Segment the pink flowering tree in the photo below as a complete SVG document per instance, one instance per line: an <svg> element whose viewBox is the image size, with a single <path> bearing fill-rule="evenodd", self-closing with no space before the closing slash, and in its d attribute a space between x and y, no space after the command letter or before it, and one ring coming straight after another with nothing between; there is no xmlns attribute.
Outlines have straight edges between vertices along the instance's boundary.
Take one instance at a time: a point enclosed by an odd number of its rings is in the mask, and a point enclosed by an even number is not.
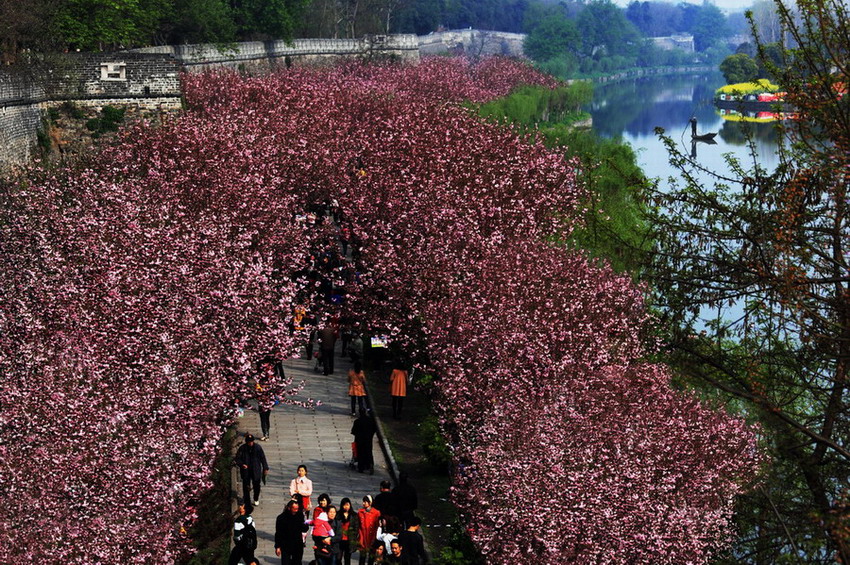
<svg viewBox="0 0 850 565"><path fill-rule="evenodd" d="M85 167L53 173L37 172L4 187L0 215L3 307L0 311L0 370L4 382L0 434L0 480L7 486L10 520L0 526L2 563L21 559L142 563L171 561L190 552L183 528L194 520L194 503L206 487L217 439L250 389L256 361L270 354L284 359L297 349L286 325L308 282L299 276L311 249L329 243L333 229L309 229L294 218L328 197L339 201L361 246L360 283L351 290L350 312L387 331L437 376L437 407L456 462L454 499L469 523L472 538L491 563L512 563L533 556L541 562L703 563L732 536L729 520L735 495L751 481L759 461L752 432L740 421L671 388L665 368L644 362L648 318L638 286L581 254L549 243L567 236L582 213L583 194L571 164L541 145L476 119L459 103L492 99L523 83L556 84L524 64L497 58L480 62L440 58L412 67L349 65L328 69L294 69L251 79L227 72L186 76L187 113L157 130L138 126Z"/></svg>

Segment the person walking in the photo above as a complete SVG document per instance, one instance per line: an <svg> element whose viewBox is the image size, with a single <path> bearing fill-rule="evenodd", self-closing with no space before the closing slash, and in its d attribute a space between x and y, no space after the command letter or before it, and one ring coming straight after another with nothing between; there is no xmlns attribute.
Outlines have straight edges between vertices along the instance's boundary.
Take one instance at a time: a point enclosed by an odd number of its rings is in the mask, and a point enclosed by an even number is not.
<svg viewBox="0 0 850 565"><path fill-rule="evenodd" d="M393 417L400 420L404 399L407 393L407 386L408 372L399 361L397 361L392 372L390 377L391 385L391 394Z"/></svg>
<svg viewBox="0 0 850 565"><path fill-rule="evenodd" d="M337 516L341 526L341 532L340 551L343 562L342 565L351 565L351 554L357 550L358 535L359 529L359 519L357 513L352 507L350 499L346 497L341 500L339 512Z"/></svg>
<svg viewBox="0 0 850 565"><path fill-rule="evenodd" d="M341 244L343 257L346 257L348 254L348 250L349 244L351 240L351 231L350 227L346 224L341 227L339 233L339 239Z"/></svg>
<svg viewBox="0 0 850 565"><path fill-rule="evenodd" d="M283 381L285 377L283 366L281 362L271 357L268 357L259 363L258 374L255 387L262 434L260 440L265 441L269 439L270 433L270 417L271 411L275 403L275 385Z"/></svg>
<svg viewBox="0 0 850 565"><path fill-rule="evenodd" d="M319 332L320 349L323 365L323 374L328 375L333 374L334 368L334 350L337 334L337 330L329 317Z"/></svg>
<svg viewBox="0 0 850 565"><path fill-rule="evenodd" d="M258 506L260 502L261 480L269 473L269 466L263 450L260 446L255 444L255 439L252 434L248 433L242 446L240 446L235 457L235 463L240 469L240 475L243 485L243 499L246 505L253 502L253 506ZM252 485L253 487L253 500L251 496Z"/></svg>
<svg viewBox="0 0 850 565"><path fill-rule="evenodd" d="M280 557L282 565L301 565L304 547L304 536L310 527L304 519L300 504L295 500L290 500L284 510L276 519L274 546L276 555Z"/></svg>
<svg viewBox="0 0 850 565"><path fill-rule="evenodd" d="M362 508L358 511L359 529L358 533L360 554L359 559L359 565L364 565L367 557L372 545L377 539L377 531L379 523L380 511L376 509L372 508L372 495L365 495L362 500Z"/></svg>
<svg viewBox="0 0 850 565"><path fill-rule="evenodd" d="M311 502L310 497L313 491L312 481L307 476L308 471L306 466L302 464L297 467L297 477L290 482L290 493L300 504L305 515L311 510Z"/></svg>
<svg viewBox="0 0 850 565"><path fill-rule="evenodd" d="M373 439L377 429L375 423L367 411L361 410L360 415L354 422L351 432L355 440L357 456L357 468L360 473L367 471L374 475L374 462L372 450Z"/></svg>
<svg viewBox="0 0 850 565"><path fill-rule="evenodd" d="M314 359L313 355L314 343L316 339L317 333L315 326L315 322L311 317L307 322L307 337L305 354L307 359L311 361Z"/></svg>
<svg viewBox="0 0 850 565"><path fill-rule="evenodd" d="M242 560L245 564L249 565L254 562L254 552L257 546L257 536L253 518L251 514L253 507L246 501L238 507L238 515L234 522L233 533L233 539L234 545L229 556L228 565L236 565Z"/></svg>
<svg viewBox="0 0 850 565"><path fill-rule="evenodd" d="M398 536L398 540L402 547L403 551L411 565L427 565L428 561L427 554L425 550L423 538L419 532L421 525L421 520L414 516L409 521L406 530L401 532Z"/></svg>
<svg viewBox="0 0 850 565"><path fill-rule="evenodd" d="M351 318L347 316L343 316L340 320L340 328L339 332L341 343L341 351L340 355L344 357L348 355L348 349L352 336L352 327ZM344 286L344 280L340 283Z"/></svg>
<svg viewBox="0 0 850 565"><path fill-rule="evenodd" d="M360 361L355 361L353 367L348 371L349 393L351 404L351 415L353 418L356 414L355 409L355 403L359 406L360 413L368 411L366 397L367 397L366 388L366 379L365 374L362 369L362 365Z"/></svg>
<svg viewBox="0 0 850 565"><path fill-rule="evenodd" d="M360 334L355 332L351 341L348 348L349 356L353 362L362 361L363 359L364 343L362 338Z"/></svg>
<svg viewBox="0 0 850 565"><path fill-rule="evenodd" d="M414 514L418 507L418 495L416 489L409 481L409 474L405 471L400 471L398 477L398 485L392 489L398 513L405 527L409 525L410 521L414 516Z"/></svg>
<svg viewBox="0 0 850 565"><path fill-rule="evenodd" d="M396 497L391 490L392 485L389 480L382 480L379 486L379 493L373 498L373 507L381 512L382 517L386 518L398 516L397 503ZM387 543L387 548L389 551L389 546Z"/></svg>

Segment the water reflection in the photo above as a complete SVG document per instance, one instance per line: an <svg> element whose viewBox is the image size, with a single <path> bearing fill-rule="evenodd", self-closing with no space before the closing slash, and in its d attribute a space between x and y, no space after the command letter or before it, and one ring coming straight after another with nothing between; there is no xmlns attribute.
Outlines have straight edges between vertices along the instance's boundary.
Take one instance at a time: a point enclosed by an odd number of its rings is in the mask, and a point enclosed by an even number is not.
<svg viewBox="0 0 850 565"><path fill-rule="evenodd" d="M678 176L669 163L666 149L653 132L657 126L664 128L667 134L680 144L680 150L688 156L696 149L694 159L709 170L724 174L728 169L723 154L730 153L745 163L756 161L763 167L772 170L777 164L777 135L772 123L752 123L726 120L720 116L713 102L715 90L726 83L720 73L688 74L653 77L596 87L593 102L589 109L593 116L594 129L601 135L613 138L620 137L637 149L639 162L647 176L664 179L670 176ZM697 147L691 147L690 119L696 117L700 132L717 132L716 145L701 144ZM756 156L750 156L746 141L748 133L756 142ZM707 174L704 182L709 183L711 178Z"/></svg>

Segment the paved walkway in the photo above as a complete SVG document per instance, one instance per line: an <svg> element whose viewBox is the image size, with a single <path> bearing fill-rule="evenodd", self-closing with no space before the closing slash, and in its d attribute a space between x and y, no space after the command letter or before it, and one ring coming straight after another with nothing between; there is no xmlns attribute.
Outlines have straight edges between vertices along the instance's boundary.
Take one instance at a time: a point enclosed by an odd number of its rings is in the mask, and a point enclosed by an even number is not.
<svg viewBox="0 0 850 565"><path fill-rule="evenodd" d="M280 564L274 550L274 532L276 518L290 498L288 485L296 475L297 465L305 464L314 489L311 501L316 506L319 493L328 493L336 506L342 498L349 497L355 510L360 509L360 501L365 494L377 495L381 480L391 480L387 463L376 437L373 447L375 462L375 474L361 473L348 467L353 437L350 433L354 419L350 415L347 375L351 363L337 354L335 360L335 373L326 377L313 371L314 362L303 359L289 359L284 364L286 374L294 382L307 381L298 398L313 398L322 402L314 411L299 407L279 405L272 410L270 440L256 443L263 447L270 467L267 484L262 487L260 503L253 511L258 537L258 547L254 554L261 564ZM259 438L261 434L258 412L247 410L237 425L240 438L249 432ZM303 562L308 563L314 558L309 537ZM242 484L236 481L233 489L241 498Z"/></svg>

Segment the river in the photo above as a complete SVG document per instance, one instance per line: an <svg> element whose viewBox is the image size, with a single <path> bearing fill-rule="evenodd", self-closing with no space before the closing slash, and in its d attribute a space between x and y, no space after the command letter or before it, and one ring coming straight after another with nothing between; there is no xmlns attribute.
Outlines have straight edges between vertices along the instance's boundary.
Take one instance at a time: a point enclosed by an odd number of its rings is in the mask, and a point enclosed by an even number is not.
<svg viewBox="0 0 850 565"><path fill-rule="evenodd" d="M594 99L589 109L593 118L593 127L600 135L610 138L620 137L637 151L639 164L648 177L666 180L670 175L677 176L677 171L670 166L667 151L654 132L655 127L660 126L676 141L683 153L692 154L690 118L696 117L698 133L717 132L716 145L698 143L696 147L697 163L708 170L723 173L729 171L723 156L728 152L738 157L745 166L752 163L746 143L744 129L750 129L756 140L756 158L761 166L772 172L778 162L777 151L777 136L772 123L733 121L720 115L712 102L715 89L725 84L722 74L718 73L680 74L642 78L605 85L595 85ZM709 183L709 175L702 178Z"/></svg>

